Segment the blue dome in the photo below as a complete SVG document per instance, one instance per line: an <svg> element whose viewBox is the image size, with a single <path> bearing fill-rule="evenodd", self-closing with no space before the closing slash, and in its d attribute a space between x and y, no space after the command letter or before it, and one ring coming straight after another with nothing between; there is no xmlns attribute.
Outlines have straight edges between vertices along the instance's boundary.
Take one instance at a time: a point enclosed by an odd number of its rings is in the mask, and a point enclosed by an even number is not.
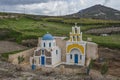
<svg viewBox="0 0 120 80"><path fill-rule="evenodd" d="M48 33L46 34L42 37L42 40L53 40L54 39L52 35Z"/></svg>

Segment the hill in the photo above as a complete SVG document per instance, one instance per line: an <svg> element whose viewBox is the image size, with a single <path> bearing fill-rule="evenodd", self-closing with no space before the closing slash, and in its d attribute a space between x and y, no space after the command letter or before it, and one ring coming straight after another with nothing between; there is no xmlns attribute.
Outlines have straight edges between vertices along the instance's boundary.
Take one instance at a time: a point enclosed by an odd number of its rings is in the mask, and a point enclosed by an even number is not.
<svg viewBox="0 0 120 80"><path fill-rule="evenodd" d="M6 18L0 19L0 40L10 40L15 41L19 43L22 43L23 40L36 39L40 36L42 36L46 33L48 32L54 35L55 36L65 36L69 37L69 32L71 31L71 27L73 26L75 22L77 22L80 23L77 25L80 25L81 23L78 22L83 22L82 23L81 30L83 33L84 38L82 39L87 40L88 37L90 37L94 40L92 41L95 42L102 46L104 46L112 48L120 48L119 37L120 39L119 34L111 34L111 35L106 37L93 35L89 34L85 34L85 30L86 31L90 29L96 28L103 28L109 26L116 25L116 26L120 24L120 22L118 21L99 20L87 19L81 19L69 18L51 17L41 17L37 19L33 15L33 17L26 15L27 16L23 16L15 18Z"/></svg>
<svg viewBox="0 0 120 80"><path fill-rule="evenodd" d="M84 18L88 18L97 19L101 19L114 20L120 20L120 11L118 10L112 9L112 8L101 5L95 5L93 6L79 11L79 12L69 15L66 16L69 17L82 18L80 17Z"/></svg>
<svg viewBox="0 0 120 80"><path fill-rule="evenodd" d="M33 18L33 17L37 19L40 19L42 17L46 17L44 18L48 17L46 18L50 17L54 18L52 17L57 18L55 17L59 18L57 17L62 18L60 17L65 18L85 18L96 19L100 19L104 20L102 19L107 20L120 20L120 11L106 6L98 4L99 5L95 5L87 8L79 11L76 13L64 16L49 16L45 15L47 16L43 15L38 15L28 14L14 13L2 13L1 11L0 16L0 18L9 18L7 17L12 18L26 15Z"/></svg>

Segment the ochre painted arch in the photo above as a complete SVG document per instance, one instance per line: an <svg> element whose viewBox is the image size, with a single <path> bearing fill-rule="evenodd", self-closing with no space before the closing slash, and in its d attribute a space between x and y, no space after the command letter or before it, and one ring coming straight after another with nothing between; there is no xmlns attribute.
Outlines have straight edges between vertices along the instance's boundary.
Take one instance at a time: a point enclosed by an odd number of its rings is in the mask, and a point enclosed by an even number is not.
<svg viewBox="0 0 120 80"><path fill-rule="evenodd" d="M84 53L84 47L82 45L76 44L70 44L72 45L68 45L66 50L68 54L69 53L70 53L71 50L75 48L79 49L82 53L83 55Z"/></svg>

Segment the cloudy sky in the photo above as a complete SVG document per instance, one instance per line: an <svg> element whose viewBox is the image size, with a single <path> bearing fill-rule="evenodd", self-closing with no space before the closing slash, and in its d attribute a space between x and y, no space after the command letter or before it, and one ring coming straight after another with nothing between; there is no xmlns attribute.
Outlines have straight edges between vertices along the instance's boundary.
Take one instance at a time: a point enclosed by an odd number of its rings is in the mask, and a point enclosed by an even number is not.
<svg viewBox="0 0 120 80"><path fill-rule="evenodd" d="M53 15L55 16L60 15L64 15L73 13L77 12L82 9L84 9L88 7L92 6L96 4L101 4L115 9L120 10L120 0L0 0L0 12L12 12L23 13L30 14L45 15Z"/></svg>

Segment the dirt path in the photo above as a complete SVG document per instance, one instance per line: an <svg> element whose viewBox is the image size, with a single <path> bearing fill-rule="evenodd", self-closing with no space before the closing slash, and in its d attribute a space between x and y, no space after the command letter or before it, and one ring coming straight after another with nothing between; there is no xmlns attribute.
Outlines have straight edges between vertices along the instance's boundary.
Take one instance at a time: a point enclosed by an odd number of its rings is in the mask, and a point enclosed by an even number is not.
<svg viewBox="0 0 120 80"><path fill-rule="evenodd" d="M9 52L20 50L26 49L27 47L20 45L14 42L6 41L0 41L0 53L4 53Z"/></svg>

